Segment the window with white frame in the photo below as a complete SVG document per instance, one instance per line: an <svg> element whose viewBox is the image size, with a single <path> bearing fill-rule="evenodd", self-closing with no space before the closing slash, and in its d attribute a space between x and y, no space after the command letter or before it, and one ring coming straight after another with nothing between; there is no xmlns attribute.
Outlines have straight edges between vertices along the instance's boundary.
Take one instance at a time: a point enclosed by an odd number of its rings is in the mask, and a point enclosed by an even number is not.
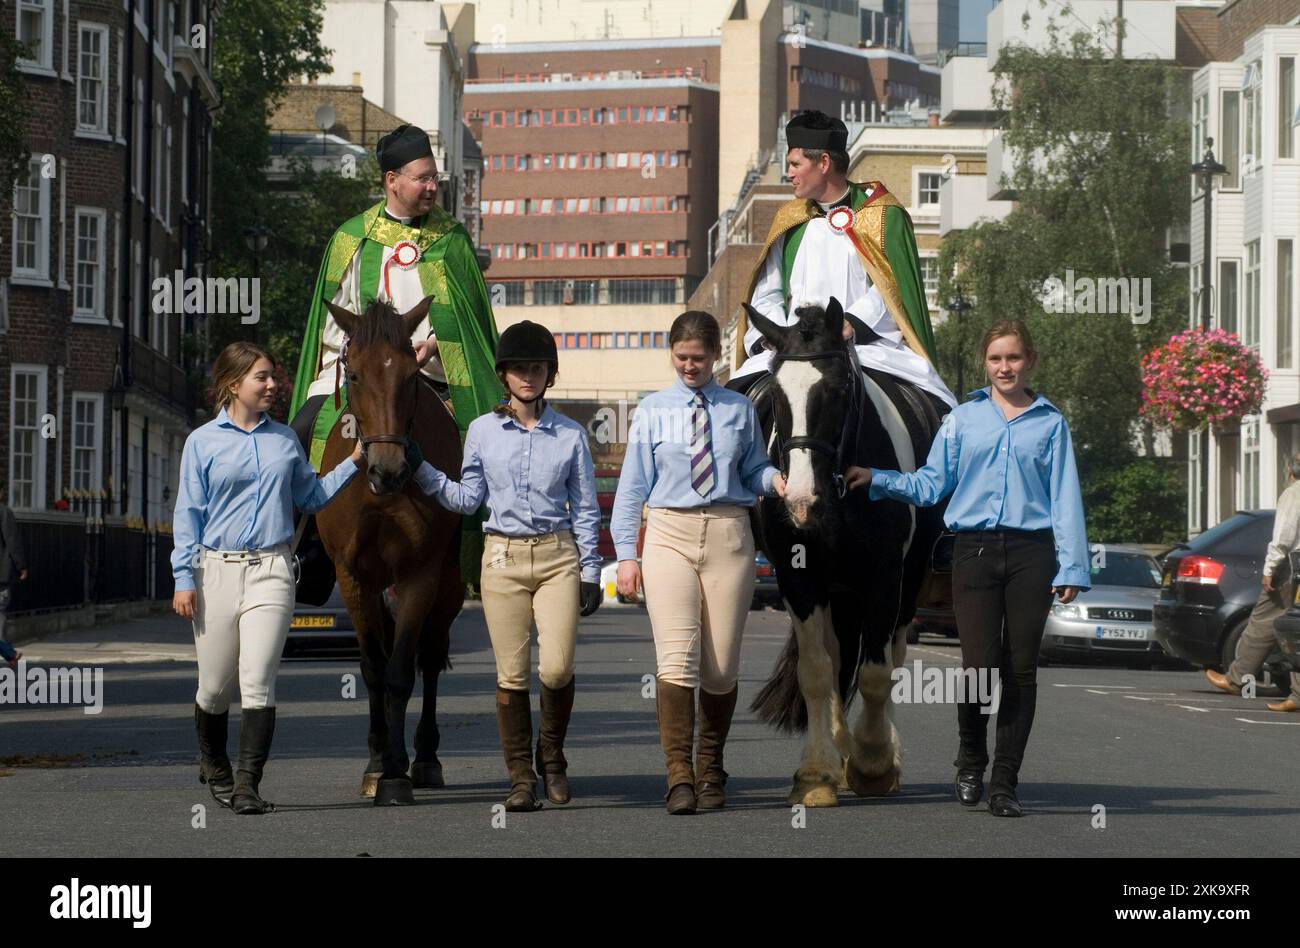
<svg viewBox="0 0 1300 948"><path fill-rule="evenodd" d="M919 258L919 264L923 281L926 299L929 309L937 309L937 297L939 282L939 263L938 256L922 254Z"/></svg>
<svg viewBox="0 0 1300 948"><path fill-rule="evenodd" d="M105 319L105 302L106 213L103 209L87 208L77 208L75 212L74 269L74 315Z"/></svg>
<svg viewBox="0 0 1300 948"><path fill-rule="evenodd" d="M1276 285L1275 289L1277 340L1277 367L1282 368L1291 368L1293 363L1294 321L1294 241L1288 238L1276 240Z"/></svg>
<svg viewBox="0 0 1300 948"><path fill-rule="evenodd" d="M134 95L133 124L131 140L135 159L133 189L135 195L142 201L146 198L143 193L144 167L145 153L148 143L142 140L146 126L145 115L145 106L143 92L143 84L142 80L137 80Z"/></svg>
<svg viewBox="0 0 1300 948"><path fill-rule="evenodd" d="M1192 159L1193 163L1200 161L1203 156L1208 136L1209 114L1209 98L1208 93L1195 98L1193 104L1192 129Z"/></svg>
<svg viewBox="0 0 1300 948"><path fill-rule="evenodd" d="M10 383L10 428L9 505L15 509L43 509L45 502L45 463L44 440L41 436L41 420L46 411L46 388L47 368L43 366L13 364L11 368Z"/></svg>
<svg viewBox="0 0 1300 948"><path fill-rule="evenodd" d="M30 58L20 59L18 64L47 70L53 70L53 21L54 17L53 0L17 0L16 11L17 39L26 45L31 54Z"/></svg>
<svg viewBox="0 0 1300 948"><path fill-rule="evenodd" d="M1243 86L1243 107L1245 126L1243 149L1244 176L1250 177L1260 168L1262 156L1262 75L1261 64L1258 60L1247 67Z"/></svg>
<svg viewBox="0 0 1300 948"><path fill-rule="evenodd" d="M1256 240L1246 245L1247 252L1245 269L1244 300L1245 309L1243 323L1242 342L1248 346L1259 347L1260 315L1260 241Z"/></svg>
<svg viewBox="0 0 1300 948"><path fill-rule="evenodd" d="M1295 57L1279 57L1278 64L1277 150L1277 158L1290 159L1295 157L1295 134L1294 121L1296 97L1295 92Z"/></svg>
<svg viewBox="0 0 1300 948"><path fill-rule="evenodd" d="M1257 416L1248 416L1243 426L1242 453L1242 500L1241 509L1248 510L1258 509L1260 492L1260 420Z"/></svg>
<svg viewBox="0 0 1300 948"><path fill-rule="evenodd" d="M117 32L117 52L118 60L117 89L118 93L115 120L115 133L117 141L124 141L123 135L125 116L125 43L124 32L120 28Z"/></svg>
<svg viewBox="0 0 1300 948"><path fill-rule="evenodd" d="M921 171L917 173L917 180L916 203L917 207L937 206L939 202L939 195L942 182L942 174L938 172Z"/></svg>
<svg viewBox="0 0 1300 948"><path fill-rule="evenodd" d="M49 254L50 198L49 179L42 174L43 161L34 156L28 163L28 176L15 182L13 204L13 273L14 277L45 280L49 278Z"/></svg>
<svg viewBox="0 0 1300 948"><path fill-rule="evenodd" d="M1218 305L1218 327L1230 333L1237 333L1239 329L1239 281L1240 259L1219 260Z"/></svg>
<svg viewBox="0 0 1300 948"><path fill-rule="evenodd" d="M152 211L161 218L162 201L161 197L163 181L165 130L162 114L162 109L160 105L156 105L154 110L152 136L152 193L150 197Z"/></svg>
<svg viewBox="0 0 1300 948"><path fill-rule="evenodd" d="M99 491L102 487L103 394L74 392L72 399L72 430L71 485L74 490L87 491Z"/></svg>
<svg viewBox="0 0 1300 948"><path fill-rule="evenodd" d="M161 213L164 224L169 227L171 226L171 207L170 203L171 193L173 153L173 131L169 122L165 129L164 158L161 171L163 182L162 188Z"/></svg>
<svg viewBox="0 0 1300 948"><path fill-rule="evenodd" d="M82 24L78 30L78 63L77 86L78 93L77 126L79 131L107 134L108 128L107 102L108 84L108 30L105 26Z"/></svg>
<svg viewBox="0 0 1300 948"><path fill-rule="evenodd" d="M1218 160L1228 169L1221 181L1221 189L1235 190L1240 188L1240 171L1241 151L1240 146L1241 130L1240 126L1241 116L1240 90L1223 90L1221 97L1219 150Z"/></svg>

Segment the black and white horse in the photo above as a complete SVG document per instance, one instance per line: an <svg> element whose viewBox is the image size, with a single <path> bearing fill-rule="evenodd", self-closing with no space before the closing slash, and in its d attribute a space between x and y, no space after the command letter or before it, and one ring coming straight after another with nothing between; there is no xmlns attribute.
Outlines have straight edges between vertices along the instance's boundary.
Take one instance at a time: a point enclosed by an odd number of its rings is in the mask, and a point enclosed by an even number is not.
<svg viewBox="0 0 1300 948"><path fill-rule="evenodd" d="M947 406L923 391L886 373L862 369L853 346L842 339L843 312L834 298L827 307L807 306L797 309L798 323L788 327L777 325L746 305L751 322L775 348L772 372L750 387L773 461L787 476L785 499L763 498L757 511L759 540L773 565L794 628L783 655L752 707L762 720L786 731L806 731L804 751L788 801L809 806L835 806L837 789L845 785L861 796L880 796L898 791L902 747L889 703L892 670L905 660L906 634L932 547L942 528L942 506L917 509L897 501L870 501L866 488L844 493L843 471L849 464L910 472L923 463ZM851 731L845 716L856 688L864 705Z"/></svg>

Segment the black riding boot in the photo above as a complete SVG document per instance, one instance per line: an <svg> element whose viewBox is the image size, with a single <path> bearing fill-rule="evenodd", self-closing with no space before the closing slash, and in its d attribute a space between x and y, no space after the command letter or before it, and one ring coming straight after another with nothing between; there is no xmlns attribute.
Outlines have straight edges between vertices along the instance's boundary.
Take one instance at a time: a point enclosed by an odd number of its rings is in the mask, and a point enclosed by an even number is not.
<svg viewBox="0 0 1300 948"><path fill-rule="evenodd" d="M200 782L207 785L213 798L223 807L230 808L234 784L232 768L227 752L229 711L214 715L206 712L196 703L194 713L199 749Z"/></svg>
<svg viewBox="0 0 1300 948"><path fill-rule="evenodd" d="M982 713L981 705L975 701L957 703L959 734L959 750L954 764L957 768L957 775L954 786L955 794L959 802L966 806L976 806L983 796L983 774L988 764L987 739L988 715Z"/></svg>
<svg viewBox="0 0 1300 948"><path fill-rule="evenodd" d="M242 709L239 758L231 807L237 815L256 815L274 811L274 805L262 799L258 791L274 734L276 708L271 707L258 709Z"/></svg>
<svg viewBox="0 0 1300 948"><path fill-rule="evenodd" d="M1037 683L1021 684L1004 680L997 720L995 752L989 790L990 808L998 815L1021 815L1016 791L1019 770L1021 766L1035 715ZM1010 798L1010 805L996 806L998 796ZM1009 809L1015 812L1001 812Z"/></svg>

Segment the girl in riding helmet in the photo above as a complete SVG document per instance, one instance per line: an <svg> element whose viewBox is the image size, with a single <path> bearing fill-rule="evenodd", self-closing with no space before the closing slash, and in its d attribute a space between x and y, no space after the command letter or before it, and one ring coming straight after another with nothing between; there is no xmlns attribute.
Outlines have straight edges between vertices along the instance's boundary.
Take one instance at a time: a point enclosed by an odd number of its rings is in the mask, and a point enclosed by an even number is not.
<svg viewBox="0 0 1300 948"><path fill-rule="evenodd" d="M480 590L497 669L497 719L511 787L505 806L511 812L538 810L534 770L544 778L546 798L557 805L570 802L564 745L575 693L574 664L578 617L592 615L600 605L598 535L600 516L596 493L593 462L585 428L547 405L543 396L556 379L559 357L552 332L538 324L523 320L500 333L495 366L507 393L493 411L474 420L468 428L459 482L424 461L412 443L408 462L421 489L453 513L472 514L486 501L488 511ZM531 663L530 626L537 622L538 674L541 681L541 722L534 761L529 690Z"/></svg>

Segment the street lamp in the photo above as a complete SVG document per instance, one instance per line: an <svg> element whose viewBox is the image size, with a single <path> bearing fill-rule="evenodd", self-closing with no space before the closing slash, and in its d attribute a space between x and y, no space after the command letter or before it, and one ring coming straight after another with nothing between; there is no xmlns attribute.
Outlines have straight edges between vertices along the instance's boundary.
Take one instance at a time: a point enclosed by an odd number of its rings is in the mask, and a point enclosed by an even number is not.
<svg viewBox="0 0 1300 948"><path fill-rule="evenodd" d="M961 316L972 308L968 301L964 298L959 285L955 294L948 302L947 309L952 315L957 333L957 388L956 395L959 403L964 396L964 364L965 352L963 342Z"/></svg>
<svg viewBox="0 0 1300 948"><path fill-rule="evenodd" d="M1201 187L1204 207L1202 277L1200 317L1201 330L1208 332L1211 327L1211 276L1212 264L1211 249L1212 195L1216 178L1227 173L1228 169L1216 160L1212 151L1213 139L1207 138L1205 151L1201 161L1191 166L1190 171ZM1200 432L1200 505L1199 522L1201 531L1208 529L1209 424Z"/></svg>
<svg viewBox="0 0 1300 948"><path fill-rule="evenodd" d="M244 229L243 234L246 244L252 255L254 280L260 283L260 263L261 257L269 242L271 231L263 225L259 217L255 224ZM258 328L255 324L252 331L256 341L258 333Z"/></svg>

